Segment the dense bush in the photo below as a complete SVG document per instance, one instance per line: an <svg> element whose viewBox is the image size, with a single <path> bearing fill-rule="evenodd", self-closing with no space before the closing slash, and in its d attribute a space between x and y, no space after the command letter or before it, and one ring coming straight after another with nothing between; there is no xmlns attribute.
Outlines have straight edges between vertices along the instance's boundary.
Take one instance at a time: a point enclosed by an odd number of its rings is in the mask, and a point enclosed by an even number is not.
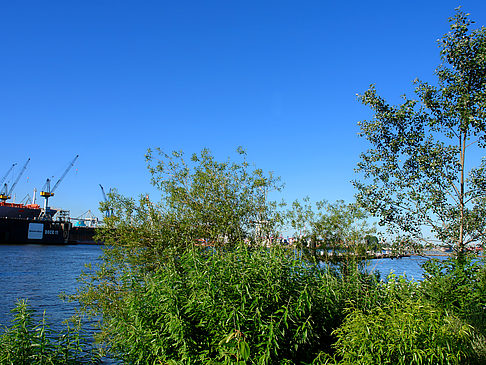
<svg viewBox="0 0 486 365"><path fill-rule="evenodd" d="M385 307L378 307L367 313L360 310L353 311L346 319L341 327L334 332L338 340L334 345L339 364L456 364L479 363L478 356L473 346L474 333L472 327L430 304L419 301L394 302Z"/></svg>
<svg viewBox="0 0 486 365"><path fill-rule="evenodd" d="M224 251L202 250L189 250L150 275L146 275L142 280L132 280L121 305L112 316L104 318L104 333L114 352L127 363L173 362L178 363L230 363L241 361L263 364L300 363L311 362L318 352L329 347L332 342L331 332L341 324L344 298L340 297L339 280L326 269L311 265L290 253L275 249L252 249L241 247Z"/></svg>
<svg viewBox="0 0 486 365"><path fill-rule="evenodd" d="M427 261L423 266L425 279L421 286L422 292L425 298L439 306L452 312L468 322L486 335L486 272L484 263L472 257L467 257L459 259L453 257L442 261L435 259Z"/></svg>
<svg viewBox="0 0 486 365"><path fill-rule="evenodd" d="M97 237L107 244L101 265L83 275L78 293L73 297L87 314L100 315L103 319L97 339L109 349L114 358L128 364L231 364L390 363L444 364L476 361L485 342L480 330L484 319L485 271L471 262L449 260L441 264L434 262L425 265L426 279L422 284L391 276L386 282L366 273L359 260L369 230L358 221L363 217L355 205L331 204L317 217L295 203L294 228L303 230L307 218L319 229L291 249L275 245L282 216L266 198L270 191L279 189L278 179L248 165L241 150L242 163L217 162L207 150L186 160L179 151L168 155L161 152L159 161L149 151L148 160L154 184L161 192L161 201L157 203L144 194L138 201L112 193L104 208L112 213ZM9 345L19 341L26 350L33 344L57 361L56 345L38 336L37 326L15 326L5 334L6 351L21 363L26 356ZM319 242L326 237L339 246L339 254L318 256L314 248L308 256L305 245ZM315 262L316 258L328 260L326 264Z"/></svg>
<svg viewBox="0 0 486 365"><path fill-rule="evenodd" d="M315 264L304 260L293 251L280 248L252 248L240 246L226 249L197 248L184 250L153 272L126 271L119 278L116 288L117 298L109 308L105 306L101 340L110 347L114 357L128 364L164 363L183 364L311 364L480 364L485 358L485 339L476 329L467 308L480 308L483 292L478 292L483 279L483 267L472 262L462 266L463 274L457 272L458 262L453 259L426 264L427 278L421 283L408 281L402 277L390 276L387 281L377 281L375 277L361 272L353 261L343 262L339 266ZM24 302L14 308L15 318L12 326L0 336L0 364L32 363L39 364L90 363L97 361L87 350L78 329L68 329L60 335L52 332L44 319L35 324L32 311ZM464 275L469 278L462 289L457 280L455 286L447 282L446 291L438 283ZM112 291L107 301L115 298Z"/></svg>

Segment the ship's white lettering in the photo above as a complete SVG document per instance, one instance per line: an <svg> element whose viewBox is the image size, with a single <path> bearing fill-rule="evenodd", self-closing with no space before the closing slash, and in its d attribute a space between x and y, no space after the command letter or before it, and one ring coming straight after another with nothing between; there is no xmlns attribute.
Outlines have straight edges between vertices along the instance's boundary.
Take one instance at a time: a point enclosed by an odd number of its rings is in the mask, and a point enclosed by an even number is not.
<svg viewBox="0 0 486 365"><path fill-rule="evenodd" d="M49 235L57 235L58 233L58 231L56 230L50 230L48 229L44 231L44 234Z"/></svg>
<svg viewBox="0 0 486 365"><path fill-rule="evenodd" d="M29 223L28 234L28 239L42 239L43 237L44 225L41 223Z"/></svg>

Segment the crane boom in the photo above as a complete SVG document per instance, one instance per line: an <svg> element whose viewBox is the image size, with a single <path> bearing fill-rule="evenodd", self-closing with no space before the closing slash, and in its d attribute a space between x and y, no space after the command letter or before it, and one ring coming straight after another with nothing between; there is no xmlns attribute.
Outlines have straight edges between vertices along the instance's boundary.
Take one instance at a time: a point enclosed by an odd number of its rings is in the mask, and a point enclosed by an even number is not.
<svg viewBox="0 0 486 365"><path fill-rule="evenodd" d="M54 193L54 192L60 183L64 178L68 172L72 167L75 163L79 156L80 155L76 155L74 159L72 161L68 166L62 175L58 180L50 192L50 193Z"/></svg>
<svg viewBox="0 0 486 365"><path fill-rule="evenodd" d="M8 189L7 183L5 183L0 193L0 199L4 202L9 199L11 198L11 194L13 190L18 182L20 178L25 171L28 163L29 163L30 159L30 157L26 162L23 167L12 186ZM16 164L13 164L6 176L5 177L9 174L11 170Z"/></svg>
<svg viewBox="0 0 486 365"><path fill-rule="evenodd" d="M107 198L103 187L100 183L99 185L101 189L104 201L107 202Z"/></svg>
<svg viewBox="0 0 486 365"><path fill-rule="evenodd" d="M29 162L30 162L30 158L28 158L28 159L24 165L22 169L17 177L15 181L10 188L10 189L7 195L10 196L11 196L11 194L16 185L25 171Z"/></svg>
<svg viewBox="0 0 486 365"><path fill-rule="evenodd" d="M5 180L12 170L16 164L15 162L13 165L12 163L12 165L7 172L2 178L1 183L0 181L0 185L4 183Z"/></svg>
<svg viewBox="0 0 486 365"><path fill-rule="evenodd" d="M113 209L108 206L108 200L103 187L100 183L99 185L101 189L104 201L105 205L106 203L106 208L105 215L107 218L112 216L113 214ZM111 189L110 187L109 194L111 194Z"/></svg>

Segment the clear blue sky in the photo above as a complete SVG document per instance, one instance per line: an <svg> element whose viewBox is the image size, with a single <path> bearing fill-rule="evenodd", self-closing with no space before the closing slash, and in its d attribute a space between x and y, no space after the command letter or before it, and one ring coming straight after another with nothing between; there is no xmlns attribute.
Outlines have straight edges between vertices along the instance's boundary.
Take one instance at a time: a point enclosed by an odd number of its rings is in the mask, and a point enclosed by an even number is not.
<svg viewBox="0 0 486 365"><path fill-rule="evenodd" d="M144 160L147 147L160 147L165 150L181 149L190 154L208 146L218 158L227 158L240 145L247 149L250 161L265 170L273 170L287 184L282 197L289 201L309 195L313 200L353 200L354 191L350 183L359 154L368 146L357 137L357 122L371 117L371 112L357 101L356 94L364 92L371 83L376 83L380 95L395 102L404 92L410 92L413 78L434 81L433 71L440 62L436 40L448 31L448 19L459 4L480 25L486 25L486 1L301 1L79 1L4 1L0 6L0 64L1 176L14 161L21 165L30 156L30 166L15 191L18 200L42 187L47 177L58 178L76 154L81 156L51 199L52 206L70 209L73 217L90 209L96 212L101 195L99 185L118 188L121 193L133 196L148 192L155 199Z"/></svg>

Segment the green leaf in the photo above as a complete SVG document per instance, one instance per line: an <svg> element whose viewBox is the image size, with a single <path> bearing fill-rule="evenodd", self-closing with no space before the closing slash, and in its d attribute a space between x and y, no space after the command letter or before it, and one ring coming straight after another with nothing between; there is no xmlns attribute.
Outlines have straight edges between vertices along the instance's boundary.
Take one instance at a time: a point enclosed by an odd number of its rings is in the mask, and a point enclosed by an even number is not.
<svg viewBox="0 0 486 365"><path fill-rule="evenodd" d="M239 353L242 359L246 361L250 356L250 348L246 341L245 342L244 340L239 342Z"/></svg>

